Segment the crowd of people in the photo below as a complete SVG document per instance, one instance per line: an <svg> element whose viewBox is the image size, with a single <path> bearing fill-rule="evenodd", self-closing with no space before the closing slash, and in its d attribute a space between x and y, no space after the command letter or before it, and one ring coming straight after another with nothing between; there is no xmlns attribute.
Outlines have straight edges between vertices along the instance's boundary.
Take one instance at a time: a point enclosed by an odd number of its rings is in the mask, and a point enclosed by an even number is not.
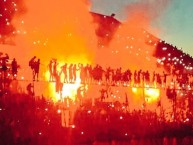
<svg viewBox="0 0 193 145"><path fill-rule="evenodd" d="M34 80L39 81L39 75L40 63L40 59L37 59L36 61L36 56L34 56L34 57L30 59L29 64L30 69L31 67L33 77L33 81L36 81Z"/></svg>
<svg viewBox="0 0 193 145"><path fill-rule="evenodd" d="M80 107L78 107L74 114L69 113L69 120L70 124L68 128L63 128L61 124L62 114L67 108L61 107L61 102L54 103L50 100L45 99L43 95L35 100L32 96L25 94L6 94L0 97L0 144L5 145L71 145L78 144L97 145L101 143L106 144L123 144L134 145L138 144L143 145L191 145L193 142L192 121L190 120L186 122L168 122L159 117L156 113L145 110L138 110L128 111L124 108L124 104L114 103L114 106L108 103L97 101L95 106L91 106L87 101Z"/></svg>
<svg viewBox="0 0 193 145"><path fill-rule="evenodd" d="M177 90L181 90L190 91L193 89L193 74L191 73L186 73L180 72L176 73L171 67L170 71L156 72L157 71L150 72L146 69L145 71L141 69L132 71L130 68L123 70L122 67L116 68L115 69L110 67L105 68L99 65L98 64L94 66L90 64L86 64L86 65L80 63L78 64L67 63L63 64L59 64L56 59L52 59L50 62L48 66L49 74L50 74L49 81L52 82L56 82L56 92L62 92L62 90L64 83L68 83L73 84L77 82L79 77L80 79L81 84L98 85L117 86L129 87L154 88L162 88L167 89L167 91L166 95L167 95L169 99L173 99ZM104 94L104 91L101 91L101 94ZM101 100L105 100L102 97Z"/></svg>
<svg viewBox="0 0 193 145"><path fill-rule="evenodd" d="M161 40L156 44L156 47L154 55L159 61L158 60L158 65L164 66L165 69L170 69L171 66L173 66L173 71L174 73L180 71L181 73L184 72L189 73L193 71L193 66L192 62L193 58L188 54L182 51L182 49L178 49L177 47L167 43L165 41Z"/></svg>
<svg viewBox="0 0 193 145"><path fill-rule="evenodd" d="M56 59L52 59L48 65L48 70L50 75L49 79L50 83L54 81L62 83L75 83L77 80L77 78L80 78L81 83L93 84L106 84L110 85L139 86L143 87L147 85L150 86L155 87L159 86L166 87L170 86L170 82L175 83L176 86L193 88L193 73L185 73L179 70L178 73L170 68L170 71L157 72L155 71L151 72L148 70L141 70L143 69L135 70L127 69L123 70L122 67L116 68L108 67L104 68L98 64L94 66L89 64L83 65L85 64L73 64L71 63L59 64ZM11 60L7 54L0 53L0 79L5 80L11 76L11 79L17 79L18 68L20 67L17 63L16 59L14 58ZM29 66L32 71L32 81L39 81L40 63L40 59L35 56L29 60Z"/></svg>
<svg viewBox="0 0 193 145"><path fill-rule="evenodd" d="M156 87L160 86L161 87L166 87L170 86L170 83L175 83L176 86L193 88L193 74L191 73L175 73L171 71L155 72L157 71L150 72L147 70L141 70L143 69L133 71L130 69L123 70L122 67L116 68L115 69L110 67L104 68L101 66L97 64L98 65L93 66L89 64L84 65L82 64L72 64L66 63L60 67L59 66L58 68L59 64L56 60L51 60L49 64L49 69L50 77L49 81L54 81L58 80L62 83L75 83L77 80L77 75L80 76L81 83L85 84L105 84L112 85L117 86L115 85L130 86L138 86L143 87L148 85L149 86Z"/></svg>
<svg viewBox="0 0 193 145"><path fill-rule="evenodd" d="M9 71L12 76L13 79L16 78L18 71L19 65L17 63L16 59L14 58L11 60L9 59L9 55L6 53L4 54L0 52L0 70L1 76L0 74L1 79L3 76L3 78L7 77L8 71ZM9 63L10 60L11 62Z"/></svg>
<svg viewBox="0 0 193 145"><path fill-rule="evenodd" d="M18 68L20 67L17 62L15 58L11 59L10 59L8 54L6 52L5 54L0 52L0 94L2 94L3 90L8 89L9 87L10 82L13 80L17 78Z"/></svg>
<svg viewBox="0 0 193 145"><path fill-rule="evenodd" d="M0 89L5 91L3 93L0 91L0 120L1 124L0 129L0 144L7 145L11 144L16 145L40 145L81 144L95 144L102 142L108 144L116 144L116 142L134 145L134 144L165 145L169 144L176 145L189 145L193 143L192 133L192 124L193 120L191 111L184 120L174 120L174 122L169 122L155 113L147 110L135 110L131 111L127 110L128 100L123 103L116 102L112 105L111 103L103 101L105 90L101 89L101 95L96 100L95 105L92 105L92 100L85 100L77 107L75 112L73 113L66 107L62 106L61 102L54 103L52 100L45 99L45 96L38 96L34 97L33 83L28 84L27 88L28 94L13 94L6 90L4 85L8 84L8 77L10 81L16 79L19 66L17 63L16 59L11 60L11 63L7 63L10 61L8 54L1 54L0 69L0 73L1 85ZM66 63L62 66L54 59L50 61L48 66L50 74L49 82L75 83L79 76L82 84L104 84L120 86L125 85L142 86L148 84L158 85L162 86L167 84L168 77L172 77L172 81L182 87L188 86L192 87L192 75L184 73L168 73L164 72L161 74L155 72L151 73L148 70L144 71L140 69L133 72L129 69L123 70L120 68L113 69L109 67L105 69L99 65L93 66L89 64L85 65L81 64L70 64ZM39 81L40 61L35 55L29 62L29 66L32 70L33 81ZM62 123L66 124L63 119L62 115L65 110L68 110L69 115L68 125L64 129ZM12 76L7 77L8 71Z"/></svg>

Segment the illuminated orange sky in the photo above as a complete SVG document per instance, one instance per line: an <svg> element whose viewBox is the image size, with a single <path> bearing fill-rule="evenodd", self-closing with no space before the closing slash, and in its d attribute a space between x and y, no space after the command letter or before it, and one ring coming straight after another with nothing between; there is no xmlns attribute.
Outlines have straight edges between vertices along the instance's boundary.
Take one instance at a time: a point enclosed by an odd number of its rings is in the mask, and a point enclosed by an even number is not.
<svg viewBox="0 0 193 145"><path fill-rule="evenodd" d="M14 23L19 33L15 40L16 44L14 47L14 51L9 52L10 56L15 56L21 66L23 75L29 79L31 76L31 71L28 66L28 62L31 57L36 56L41 59L41 79L45 81L45 74L50 59L56 58L60 64L67 63L99 64L105 68L109 66L114 68L121 67L124 69L130 68L132 71L140 69L154 71L161 71L156 69L156 59L152 56L155 46L150 46L145 43L144 40L148 35L141 29L150 25L151 19L153 17L144 17L143 12L138 5L132 9L130 18L120 26L109 46L102 48L98 48L97 43L98 38L97 37L95 31L97 27L94 23L89 11L91 6L90 4L84 1L71 0L69 1L62 1L56 2L52 0L41 0L43 1L27 0L26 5L27 13L21 16L15 16Z"/></svg>
<svg viewBox="0 0 193 145"><path fill-rule="evenodd" d="M17 49L19 53L22 51L25 58L25 61L35 55L41 58L42 64L46 65L51 58L57 58L61 62L91 63L94 64L98 63L105 66L109 66L110 65L116 67L118 66L126 68L130 66L136 69L134 66L138 65L138 68L143 68L144 61L147 62L145 66L147 69L147 64L152 67L153 62L148 64L148 61L156 61L151 56L154 50L145 44L143 41L144 36L141 29L150 25L151 19L153 17L144 17L143 12L140 8L142 6L137 6L130 11L133 14L132 19L128 19L117 32L109 47L99 50L97 47L97 37L95 33L96 26L93 22L89 11L91 7L90 3L83 1L79 1L73 0L68 2L62 1L56 3L50 0L44 0L40 2L30 0L26 2L27 13L19 17L16 16L13 22L20 33L16 39ZM129 41L125 38L129 38L134 40ZM73 5L73 9L69 7ZM138 40L142 38L142 41ZM131 45L135 44L135 46Z"/></svg>

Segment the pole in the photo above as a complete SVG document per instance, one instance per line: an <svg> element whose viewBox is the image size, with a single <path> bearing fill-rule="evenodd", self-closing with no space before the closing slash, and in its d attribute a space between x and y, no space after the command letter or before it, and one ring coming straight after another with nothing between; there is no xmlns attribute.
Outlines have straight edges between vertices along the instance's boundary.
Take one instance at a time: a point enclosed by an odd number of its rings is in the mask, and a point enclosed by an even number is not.
<svg viewBox="0 0 193 145"><path fill-rule="evenodd" d="M143 77L142 80L143 78L142 83L142 89L143 93L142 91L143 99L143 106L145 111L146 109L146 105L145 94L145 90L144 79L144 75L143 73Z"/></svg>

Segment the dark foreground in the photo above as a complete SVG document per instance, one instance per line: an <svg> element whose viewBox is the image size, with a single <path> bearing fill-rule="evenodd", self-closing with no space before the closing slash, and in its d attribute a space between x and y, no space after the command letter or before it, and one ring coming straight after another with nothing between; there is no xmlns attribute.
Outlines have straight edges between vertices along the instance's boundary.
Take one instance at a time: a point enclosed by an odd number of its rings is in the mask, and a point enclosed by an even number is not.
<svg viewBox="0 0 193 145"><path fill-rule="evenodd" d="M175 122L168 122L158 116L153 112L141 110L129 112L118 103L113 106L110 104L102 102L96 102L96 106L91 106L89 100L79 107L73 112L68 110L68 108L61 107L61 103L54 103L51 101L43 99L45 98L34 99L34 97L24 94L11 94L7 93L0 96L0 145L73 145L77 144L90 145L193 145L193 133L191 116L188 121L181 122L176 120ZM63 124L69 127L62 127L61 122L61 112L68 112L69 120L63 120Z"/></svg>

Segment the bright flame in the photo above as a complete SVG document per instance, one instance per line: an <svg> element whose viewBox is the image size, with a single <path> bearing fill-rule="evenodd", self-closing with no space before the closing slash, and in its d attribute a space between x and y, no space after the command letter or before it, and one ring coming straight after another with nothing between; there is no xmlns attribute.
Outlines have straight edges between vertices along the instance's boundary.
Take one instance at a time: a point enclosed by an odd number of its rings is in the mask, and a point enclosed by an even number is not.
<svg viewBox="0 0 193 145"><path fill-rule="evenodd" d="M141 96L141 99L145 99L147 103L153 103L157 101L158 101L158 100L160 96L160 90L156 88L143 88L145 89L141 88L134 87L133 86L132 91L135 95L137 98L137 96Z"/></svg>
<svg viewBox="0 0 193 145"><path fill-rule="evenodd" d="M81 63L83 64L93 62L94 58L94 53L97 46L97 40L95 32L95 26L93 23L93 18L90 12L89 13L90 3L83 1L72 0L68 1L61 1L55 2L51 0L28 0L21 6L25 6L26 10L26 14L19 16L21 15L14 16L12 22L18 31L25 32L25 34L22 33L17 35L14 40L16 45L17 49L10 49L10 53L7 54L13 54L12 58L14 57L18 60L18 64L21 64L23 70L22 75L26 78L32 78L31 75L32 75L31 70L28 65L29 59L36 55L41 61L39 80L42 81L47 81L49 77L48 66L49 62L52 58L57 59L58 64L71 63ZM47 87L43 87L39 90L44 91L44 95L50 97L55 101L56 101L60 98L60 94L55 93L55 83L49 83L49 90ZM70 96L74 95L79 85L79 82L77 82L73 85L64 84L63 89L64 91L62 92L63 96L70 95ZM20 52L22 52L22 58Z"/></svg>
<svg viewBox="0 0 193 145"><path fill-rule="evenodd" d="M158 100L160 95L160 90L159 89L151 88L146 88L144 91L145 96L148 100L148 103L150 103L154 102Z"/></svg>
<svg viewBox="0 0 193 145"><path fill-rule="evenodd" d="M132 91L132 92L137 93L137 88L134 88L133 86Z"/></svg>
<svg viewBox="0 0 193 145"><path fill-rule="evenodd" d="M54 102L56 102L63 98L67 98L68 97L73 101L75 101L77 96L77 92L78 88L82 87L81 86L81 82L79 69L76 73L77 77L75 82L73 84L63 83L62 81L63 79L64 81L63 74L60 79L63 84L62 91L62 93L61 94L56 92L56 83L54 82L50 82L49 85L49 91L48 89L50 96ZM47 70L45 74L45 77L48 82L49 80L50 74L48 70ZM88 61L86 60L83 61L85 62L84 64L88 63ZM65 64L63 63L58 63L61 64ZM60 66L57 67L60 68ZM81 94L82 96L84 95L82 94ZM70 61L73 62L75 61ZM86 86L85 87L86 89Z"/></svg>
<svg viewBox="0 0 193 145"><path fill-rule="evenodd" d="M79 77L78 82L77 80L75 84L64 84L62 90L62 96L63 98L67 97L71 97L69 98L72 99L74 101L75 101L77 93L77 89L81 86L81 82Z"/></svg>
<svg viewBox="0 0 193 145"><path fill-rule="evenodd" d="M68 97L74 101L75 101L77 93L77 89L81 86L80 79L77 80L79 81L77 81L73 84L63 84L62 93L60 97L60 93L57 93L56 90L56 83L54 82L55 83L50 83L49 88L49 92L51 97L54 102L56 102L60 100L62 96L63 99L64 98Z"/></svg>

